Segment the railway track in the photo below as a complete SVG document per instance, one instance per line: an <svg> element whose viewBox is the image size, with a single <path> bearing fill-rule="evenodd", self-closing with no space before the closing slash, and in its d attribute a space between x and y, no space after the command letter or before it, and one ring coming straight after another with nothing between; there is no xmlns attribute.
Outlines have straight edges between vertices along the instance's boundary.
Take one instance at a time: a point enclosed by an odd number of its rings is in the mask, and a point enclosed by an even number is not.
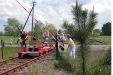
<svg viewBox="0 0 113 75"><path fill-rule="evenodd" d="M50 53L44 54L42 56L31 58L33 59L19 59L18 57L14 57L7 60L1 61L0 64L0 75L10 75L14 74L14 73L22 70L28 66L28 63L36 62L38 60L42 61L40 60L42 60L51 54L53 52L48 52ZM16 73L15 75L17 75ZM26 73L25 75L27 75Z"/></svg>

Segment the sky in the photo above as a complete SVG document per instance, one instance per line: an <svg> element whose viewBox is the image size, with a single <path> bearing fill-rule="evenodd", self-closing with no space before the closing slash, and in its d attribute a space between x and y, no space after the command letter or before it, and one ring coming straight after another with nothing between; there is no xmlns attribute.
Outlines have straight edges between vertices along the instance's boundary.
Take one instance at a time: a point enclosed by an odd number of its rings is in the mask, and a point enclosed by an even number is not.
<svg viewBox="0 0 113 75"><path fill-rule="evenodd" d="M35 9L35 19L39 20L45 24L47 22L48 22L54 25L57 29L61 28L61 26L64 20L66 20L70 23L74 22L73 21L72 6L73 5L75 5L76 0L34 0L36 2ZM3 31L4 29L4 25L8 24L7 23L7 20L10 16L12 18L16 18L23 24L24 24L28 15L28 13L15 1L17 0L0 0L0 29L1 27L0 31ZM98 22L95 28L101 29L102 26L107 22L111 22L111 0L78 0L78 2L82 4L82 8L84 9L88 9L90 12L93 8L93 4L94 6L94 12L98 13L97 20ZM33 0L22 0L18 0L29 12L32 6L31 5L31 4ZM30 19L29 18L26 28L25 26L25 30L30 31L31 29L31 16Z"/></svg>

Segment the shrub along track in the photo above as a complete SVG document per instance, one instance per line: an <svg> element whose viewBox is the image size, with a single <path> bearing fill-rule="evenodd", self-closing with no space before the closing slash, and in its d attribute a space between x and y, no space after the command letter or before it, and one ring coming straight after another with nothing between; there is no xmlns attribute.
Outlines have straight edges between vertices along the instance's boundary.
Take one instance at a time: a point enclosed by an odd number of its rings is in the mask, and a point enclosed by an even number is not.
<svg viewBox="0 0 113 75"><path fill-rule="evenodd" d="M19 59L18 57L14 57L7 60L1 61L0 64L0 75L14 75L12 74L17 75L28 75L31 73L28 71L30 73L26 74L16 74L20 71L21 71L27 67L28 67L28 64L34 62L38 61L36 60L41 61L45 58L51 55L53 52L48 52L50 53L44 54L41 56L36 57L32 59Z"/></svg>

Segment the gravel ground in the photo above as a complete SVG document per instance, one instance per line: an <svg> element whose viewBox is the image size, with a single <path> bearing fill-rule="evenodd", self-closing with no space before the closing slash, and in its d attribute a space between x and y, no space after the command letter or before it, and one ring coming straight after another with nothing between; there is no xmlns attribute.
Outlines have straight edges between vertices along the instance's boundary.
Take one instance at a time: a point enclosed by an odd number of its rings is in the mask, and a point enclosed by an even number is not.
<svg viewBox="0 0 113 75"><path fill-rule="evenodd" d="M31 64L32 63L28 64L28 67L25 67L21 70L19 70L13 74L10 75L69 75L69 74L62 70L55 69L53 64L52 61L53 59L54 61L53 56L54 55L49 55L51 56L47 56L45 59L39 60L36 61L38 62L35 62Z"/></svg>
<svg viewBox="0 0 113 75"><path fill-rule="evenodd" d="M33 72L34 70L34 75L70 75L65 72L61 70L55 69L54 68L54 64L53 66L52 60L54 60L52 56L48 56L47 58L40 61L38 61L38 62L33 64L34 69Z"/></svg>

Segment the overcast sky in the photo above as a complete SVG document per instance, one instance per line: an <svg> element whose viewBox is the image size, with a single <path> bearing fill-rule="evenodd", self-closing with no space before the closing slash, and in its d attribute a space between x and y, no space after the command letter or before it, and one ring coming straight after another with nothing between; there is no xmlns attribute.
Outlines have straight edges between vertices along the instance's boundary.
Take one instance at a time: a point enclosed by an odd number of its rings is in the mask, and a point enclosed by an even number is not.
<svg viewBox="0 0 113 75"><path fill-rule="evenodd" d="M75 4L76 0L35 0L33 1L37 2L35 6L35 17L37 20L41 20L44 24L46 21L55 25L55 27L60 28L62 23L63 23L63 20L66 20L71 23L72 22L73 22L72 18L73 18L72 12L70 11L72 11L72 7L71 6ZM11 17L15 17L16 18L21 22L22 22L23 25L28 15L28 13L15 1L17 0L0 0L0 29L1 27L0 31L3 31L3 25L6 24L7 20L7 18ZM83 3L82 4L83 9L88 9L89 11L93 9L93 4L94 6L94 11L98 13L98 17L97 18L98 22L96 26L96 28L102 29L100 28L102 27L104 23L109 22L111 22L111 1L109 0L78 0L79 3ZM34 0L18 0L29 12L31 8L31 4L30 3ZM27 24L27 28L26 26L25 30L31 30L31 18Z"/></svg>

